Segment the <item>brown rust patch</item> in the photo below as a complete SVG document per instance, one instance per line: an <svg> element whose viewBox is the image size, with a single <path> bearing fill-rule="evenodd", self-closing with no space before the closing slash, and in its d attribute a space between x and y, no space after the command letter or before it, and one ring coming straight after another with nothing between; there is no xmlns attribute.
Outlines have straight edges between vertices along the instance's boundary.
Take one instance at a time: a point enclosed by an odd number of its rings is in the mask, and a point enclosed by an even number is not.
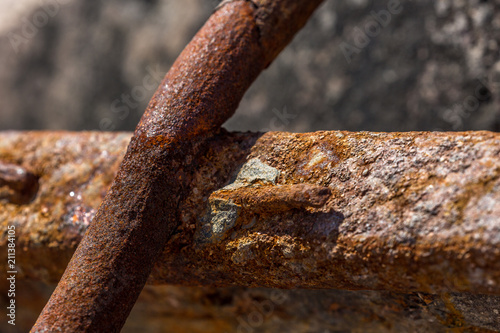
<svg viewBox="0 0 500 333"><path fill-rule="evenodd" d="M329 198L331 194L330 189L326 187L308 184L296 184L294 185L259 186L255 187L243 187L233 190L221 190L214 193L210 198L217 198L225 200L231 200L236 204L241 206L246 210L253 213L275 213L284 212L293 209L299 209L311 207L317 208L323 206Z"/></svg>
<svg viewBox="0 0 500 333"><path fill-rule="evenodd" d="M309 134L299 134L289 133L271 132L263 135L258 141L259 150L249 156L249 159L259 155L264 157L263 161L276 168L283 171L280 177L280 181L285 184L302 183L314 183L326 186L331 176L319 171L322 170L334 170L337 165L342 161L351 156L353 147L347 145L342 138L346 136L341 132L316 132L313 140L308 139ZM287 147L295 147L291 150ZM280 164L275 163L279 160Z"/></svg>

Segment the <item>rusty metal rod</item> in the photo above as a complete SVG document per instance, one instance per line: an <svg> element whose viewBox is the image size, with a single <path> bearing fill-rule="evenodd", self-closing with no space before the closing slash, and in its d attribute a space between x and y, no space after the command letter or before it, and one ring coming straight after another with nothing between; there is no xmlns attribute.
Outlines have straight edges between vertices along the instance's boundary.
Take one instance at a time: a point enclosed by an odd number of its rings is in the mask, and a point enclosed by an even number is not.
<svg viewBox="0 0 500 333"><path fill-rule="evenodd" d="M180 205L182 224L156 263L148 282L156 284L173 284L189 286L255 286L262 287L385 290L403 292L462 292L500 295L500 133L482 132L461 132L359 133L335 131L297 134L273 132L262 135L255 133L221 133L213 138L190 183L189 198ZM18 278L55 283L60 278L90 219L101 202L126 149L131 133L32 132L0 133L0 160L14 162L40 176L40 188L33 202L21 206L0 200L0 229L7 230L7 225L16 224ZM332 195L325 203L309 199L322 198L321 191L304 196L304 184L330 188ZM7 234L0 234L0 252L7 252ZM0 274L0 283L8 280Z"/></svg>
<svg viewBox="0 0 500 333"><path fill-rule="evenodd" d="M158 256L180 223L178 206L187 196L186 187L197 166L196 161L205 149L205 143L234 112L246 90L264 68L268 66L281 50L304 24L321 0L270 1L231 1L218 8L181 54L163 80L138 125L116 177L111 187L58 285L34 326L31 332L116 332L120 330L145 283Z"/></svg>

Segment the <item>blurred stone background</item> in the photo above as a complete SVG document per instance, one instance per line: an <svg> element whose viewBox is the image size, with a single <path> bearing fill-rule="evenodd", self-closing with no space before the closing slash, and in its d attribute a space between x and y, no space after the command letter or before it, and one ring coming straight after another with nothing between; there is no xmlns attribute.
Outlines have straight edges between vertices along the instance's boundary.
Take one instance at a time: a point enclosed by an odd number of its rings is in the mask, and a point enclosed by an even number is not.
<svg viewBox="0 0 500 333"><path fill-rule="evenodd" d="M236 115L225 126L234 130L285 130L298 132L331 129L383 131L434 130L500 130L500 124L500 32L500 0L494 0L412 0L353 0L339 1L327 0L293 42L255 83L245 96ZM219 1L215 0L127 0L89 1L67 0L0 0L0 129L133 130L161 78L190 39L205 21Z"/></svg>

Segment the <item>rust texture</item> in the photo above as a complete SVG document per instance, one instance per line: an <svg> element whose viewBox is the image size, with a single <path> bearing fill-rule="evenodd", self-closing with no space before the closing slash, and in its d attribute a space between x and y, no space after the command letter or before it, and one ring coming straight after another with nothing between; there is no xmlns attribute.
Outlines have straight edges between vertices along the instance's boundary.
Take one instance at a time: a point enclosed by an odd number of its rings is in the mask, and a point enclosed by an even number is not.
<svg viewBox="0 0 500 333"><path fill-rule="evenodd" d="M214 13L181 54L163 80L139 123L111 187L71 260L57 287L33 328L33 332L54 331L89 332L114 332L120 330L145 283L158 256L180 223L179 206L188 196L187 188L198 165L198 159L205 153L206 143L234 112L245 91L260 73L303 25L313 10L321 1L263 1L256 5L246 1L235 1L224 5ZM285 23L287 29L282 32L283 24L275 26L276 21ZM274 39L278 42L269 44L265 41ZM270 29L262 30L267 25Z"/></svg>
<svg viewBox="0 0 500 333"><path fill-rule="evenodd" d="M235 204L239 205L251 212L267 212L272 213L288 211L295 208L316 207L320 207L325 204L330 195L330 189L326 187L307 184L298 184L294 185L287 185L267 186L256 188L244 188L233 190L222 190L215 193L210 199L217 198L224 201L232 200Z"/></svg>
<svg viewBox="0 0 500 333"><path fill-rule="evenodd" d="M320 132L303 134L277 133L258 134L222 132L210 139L187 188L188 198L179 206L181 225L152 272L148 283L215 286L243 286L287 288L320 288L385 290L396 292L500 294L500 176L500 134L488 132L441 133L437 132L381 133ZM7 223L14 223L18 232L19 277L48 282L57 281L109 185L131 134L105 133L43 133L4 133L0 135L0 160L21 166L40 177L40 189L32 202L24 206L2 201L0 215L4 231ZM312 197L326 198L313 205L301 200L295 205L281 189L296 189L315 188ZM1 235L0 250L6 246L6 235ZM249 191L254 191L255 204L242 198L252 198ZM264 203L268 199L274 210L269 212ZM326 187L332 194L322 194ZM268 193L274 186L275 194Z"/></svg>

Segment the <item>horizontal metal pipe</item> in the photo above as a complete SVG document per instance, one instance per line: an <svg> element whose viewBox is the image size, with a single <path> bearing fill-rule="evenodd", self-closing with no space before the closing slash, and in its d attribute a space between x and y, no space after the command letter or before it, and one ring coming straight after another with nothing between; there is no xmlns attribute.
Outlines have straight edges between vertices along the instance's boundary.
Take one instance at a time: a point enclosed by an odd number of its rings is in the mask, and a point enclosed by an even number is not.
<svg viewBox="0 0 500 333"><path fill-rule="evenodd" d="M149 283L215 286L239 285L284 288L321 288L438 292L468 292L500 295L500 141L500 134L488 132L443 133L433 132L383 133L322 132L297 134L275 132L263 134L223 132L211 139L207 151L189 182L188 198L181 207L181 224L149 278ZM39 178L39 190L29 204L13 203L4 198L0 203L0 217L3 231L10 225L16 225L19 278L57 281L103 197L120 162L131 134L125 133L3 132L0 136L0 161L19 166ZM0 251L5 251L7 234L1 233Z"/></svg>

